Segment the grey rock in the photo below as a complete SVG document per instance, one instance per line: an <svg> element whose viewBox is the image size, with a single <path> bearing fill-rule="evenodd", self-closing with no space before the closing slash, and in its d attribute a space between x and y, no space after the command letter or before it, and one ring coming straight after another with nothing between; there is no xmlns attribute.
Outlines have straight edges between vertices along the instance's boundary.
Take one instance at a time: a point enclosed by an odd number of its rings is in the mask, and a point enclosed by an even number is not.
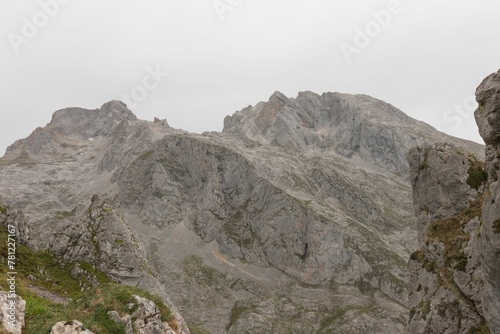
<svg viewBox="0 0 500 334"><path fill-rule="evenodd" d="M117 323L119 324L126 325L130 322L130 317L129 315L122 317L120 315L117 311L109 311L108 314L111 318L113 320Z"/></svg>
<svg viewBox="0 0 500 334"><path fill-rule="evenodd" d="M450 141L450 137L440 133L425 123L414 120L396 108L384 102L365 95L352 95L336 93L325 93L321 95L310 92L301 92L296 99L288 98L277 91L266 103L260 103L226 118L224 122L224 132L232 133L238 137L242 136L264 145L278 145L301 150L315 148L322 150L333 150L342 156L351 157L356 155L369 162L395 173L408 174L407 152L412 146L435 142ZM463 141L460 143L470 151L483 155L482 148L478 144Z"/></svg>
<svg viewBox="0 0 500 334"><path fill-rule="evenodd" d="M26 309L26 301L16 294L12 294L9 292L0 291L0 319L4 329L10 333L17 334L22 334L25 327Z"/></svg>
<svg viewBox="0 0 500 334"><path fill-rule="evenodd" d="M139 296L134 296L139 306L136 311L131 315L132 319L135 319L132 324L132 328L134 329L134 333L141 334L175 334L174 330L171 327L167 322L161 322L159 311L157 307L153 302Z"/></svg>
<svg viewBox="0 0 500 334"><path fill-rule="evenodd" d="M94 333L89 330L85 329L85 328L82 323L76 320L73 320L69 321L62 321L55 324L51 329L51 330L50 334L92 334Z"/></svg>
<svg viewBox="0 0 500 334"><path fill-rule="evenodd" d="M176 333L167 322L162 322L160 316L160 312L155 303L145 298L138 296L134 296L137 302L136 309L132 315L127 315L121 316L115 311L107 312L115 322L126 325L125 330L127 334L176 334Z"/></svg>
<svg viewBox="0 0 500 334"><path fill-rule="evenodd" d="M500 332L500 265L498 259L500 252L500 186L498 181L500 173L500 70L486 78L476 90L476 96L479 106L475 114L480 133L486 144L486 166L488 173L488 183L485 192L482 221L479 231L480 235L477 245L482 258L481 265L485 278L485 286L482 301L486 320L493 334Z"/></svg>
<svg viewBox="0 0 500 334"><path fill-rule="evenodd" d="M481 215L482 195L485 179L476 189L467 182L471 177L470 172L472 166L482 166L482 162L472 155L448 144L438 144L428 147L411 149L408 158L410 165L414 201L418 224L420 250L412 255L409 263L410 277L409 283L411 312L408 327L408 333L466 333L484 329L485 321L481 299L484 292L483 288L484 280L480 265L480 257L477 247L478 232Z"/></svg>

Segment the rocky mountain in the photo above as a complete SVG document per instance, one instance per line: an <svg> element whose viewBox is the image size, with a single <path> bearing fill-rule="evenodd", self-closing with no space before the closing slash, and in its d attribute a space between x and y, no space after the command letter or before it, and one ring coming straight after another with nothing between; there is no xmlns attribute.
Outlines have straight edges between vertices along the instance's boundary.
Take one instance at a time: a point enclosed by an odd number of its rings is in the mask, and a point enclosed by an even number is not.
<svg viewBox="0 0 500 334"><path fill-rule="evenodd" d="M500 333L500 268L498 259L500 245L498 241L500 230L500 212L498 205L500 191L498 187L500 139L500 71L487 77L477 89L476 94L479 107L475 114L480 132L486 143L486 164L468 152L448 144L441 144L425 148L415 148L410 151L409 158L415 208L418 216L419 250L412 255L409 263L410 275L410 312L409 333Z"/></svg>
<svg viewBox="0 0 500 334"><path fill-rule="evenodd" d="M193 134L171 128L165 120L150 122L137 119L122 102L112 101L95 110L72 108L57 111L49 124L9 147L0 162L0 193L10 206L23 213L19 240L32 248L50 251L66 261L86 261L117 282L143 288L161 296L173 311L179 324L176 334L190 332L182 317L198 333L397 333L405 330L410 314L407 261L418 246L411 185L415 175L406 158L411 148L445 141L482 160L484 146L448 136L407 116L395 107L365 95L300 93L294 100L276 91L270 99L226 117L223 132ZM469 196L471 201L477 194L471 190Z"/></svg>

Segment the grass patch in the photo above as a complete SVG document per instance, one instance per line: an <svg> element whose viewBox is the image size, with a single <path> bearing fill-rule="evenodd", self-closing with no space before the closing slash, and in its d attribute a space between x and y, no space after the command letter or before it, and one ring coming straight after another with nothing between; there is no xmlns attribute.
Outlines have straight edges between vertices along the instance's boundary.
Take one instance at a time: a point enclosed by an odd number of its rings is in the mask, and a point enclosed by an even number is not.
<svg viewBox="0 0 500 334"><path fill-rule="evenodd" d="M231 327L243 314L249 310L249 308L244 306L239 306L237 302L232 308L228 324L227 324L225 328L227 332Z"/></svg>
<svg viewBox="0 0 500 334"><path fill-rule="evenodd" d="M16 271L18 272L16 286L16 293L26 301L26 333L48 333L54 324L61 321L80 320L85 327L96 333L120 334L125 333L125 326L117 323L110 318L107 313L112 310L116 311L121 314L132 314L135 309L129 309L129 303L137 303L133 295L137 295L155 302L160 312L161 320L169 322L172 328L177 328L177 324L169 309L160 298L143 290L114 283L103 273L96 270L89 264L84 262L79 262L80 267L96 278L99 285L87 291L82 291L79 279L71 277L70 272L76 263L63 263L48 252L40 251L35 252L24 246L17 243L16 256ZM38 296L29 286L47 290L57 295L72 298L68 305L63 305ZM0 226L0 240L7 240L7 231L5 226ZM7 243L0 243L0 255L7 256ZM7 291L6 282L0 280L0 289ZM0 274L6 275L6 266L0 266ZM34 282L26 278L30 274L35 278Z"/></svg>
<svg viewBox="0 0 500 334"><path fill-rule="evenodd" d="M463 244L469 241L469 235L463 231L463 226L476 217L480 219L482 218L482 211L483 197L481 196L468 207L454 217L433 222L429 226L426 233L427 242L433 240L443 243L445 247L444 252L445 259L447 266L456 270L465 272L467 264L467 257L463 251Z"/></svg>

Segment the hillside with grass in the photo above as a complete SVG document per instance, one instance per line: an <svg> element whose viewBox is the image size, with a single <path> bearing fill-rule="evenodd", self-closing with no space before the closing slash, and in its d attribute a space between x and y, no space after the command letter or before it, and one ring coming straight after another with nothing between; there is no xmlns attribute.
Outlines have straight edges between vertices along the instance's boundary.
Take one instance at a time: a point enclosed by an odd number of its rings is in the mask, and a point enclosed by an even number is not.
<svg viewBox="0 0 500 334"><path fill-rule="evenodd" d="M48 333L54 324L61 321L79 320L88 329L95 333L101 333L118 334L125 333L125 324L117 323L108 313L114 311L121 315L134 313L138 306L137 301L134 296L139 296L154 302L158 308L161 321L169 323L172 328L176 328L175 319L168 308L160 298L140 289L112 282L105 274L93 268L90 264L82 262L74 263L65 263L46 251L33 251L27 247L17 244L17 268L16 293L26 301L26 318L25 333ZM0 226L0 240L7 240L7 226ZM4 277L8 274L4 256L0 269L0 274ZM7 243L0 243L0 251L2 255L7 254ZM3 279L0 283L0 290L8 291L7 283Z"/></svg>

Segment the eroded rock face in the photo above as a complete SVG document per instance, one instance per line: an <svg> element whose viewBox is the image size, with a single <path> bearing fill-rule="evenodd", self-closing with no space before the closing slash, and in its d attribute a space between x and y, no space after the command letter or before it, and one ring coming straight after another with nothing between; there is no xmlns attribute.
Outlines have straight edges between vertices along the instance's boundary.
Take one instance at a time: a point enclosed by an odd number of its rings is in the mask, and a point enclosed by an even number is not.
<svg viewBox="0 0 500 334"><path fill-rule="evenodd" d="M469 333L475 330L486 330L482 301L484 279L480 266L480 254L477 246L481 221L482 194L486 181L486 175L483 162L449 144L438 144L430 147L412 149L409 154L414 200L418 224L420 250L412 254L409 264L410 276L409 284L411 313L408 328L409 333Z"/></svg>
<svg viewBox="0 0 500 334"><path fill-rule="evenodd" d="M163 298L166 304L171 308L177 326L175 334L190 334L186 323L166 293L165 289L158 279L154 269L150 266L141 247L137 241L138 237L127 225L126 220L95 194L91 200L91 205L81 213L75 212L75 216L67 217L61 221L61 225L57 230L50 242L50 250L69 262L84 261L93 265L112 279L120 283L145 289ZM137 324L138 328L134 333L146 334L155 333L153 328L164 329L161 333L171 334L162 323L152 322L152 317L158 313L155 304L137 296L137 300L140 305L139 310L145 310L140 314L134 313L132 317L146 321L142 324ZM72 276L83 282L82 289L86 289L96 285L97 280L77 265L71 271Z"/></svg>
<svg viewBox="0 0 500 334"><path fill-rule="evenodd" d="M425 233L430 221L440 220L454 216L474 202L483 191L486 178L484 174L481 179L481 171L484 167L484 163L474 156L449 144L438 144L428 147L416 147L410 150L408 156L415 209L419 222L419 235L421 240ZM469 185L467 181L472 182L473 178L469 173L473 173L474 167L478 167L478 180L477 189Z"/></svg>
<svg viewBox="0 0 500 334"><path fill-rule="evenodd" d="M499 259L500 251L500 186L499 182L500 168L500 71L487 77L476 90L476 98L479 106L475 114L480 133L487 145L486 150L486 165L488 173L488 182L484 200L482 223L480 230L481 236L478 241L478 247L483 258L481 264L485 277L485 292L483 296L483 307L487 323L493 333L500 333L500 263Z"/></svg>
<svg viewBox="0 0 500 334"><path fill-rule="evenodd" d="M262 102L253 107L251 106L224 119L224 132L236 134L264 145L277 145L300 150L315 148L327 151L332 150L345 157L359 156L364 160L393 172L407 175L408 171L407 154L409 149L416 145L443 141L445 136L426 124L413 119L391 105L384 102L365 95L352 95L337 93L326 93L319 95L312 92L300 92L297 98L289 98L277 91L270 98L268 102ZM478 146L473 143L462 143L471 151L476 151Z"/></svg>
<svg viewBox="0 0 500 334"><path fill-rule="evenodd" d="M115 311L108 312L111 318L116 322L125 326L125 330L126 334L178 334L172 327L172 326L178 331L178 325L175 319L169 323L166 321L162 321L160 311L155 303L145 298L138 296L134 296L136 303L131 305L135 310L130 316L129 314L121 315Z"/></svg>
<svg viewBox="0 0 500 334"><path fill-rule="evenodd" d="M161 321L160 312L155 303L139 296L134 296L139 306L138 307L131 316L131 321L127 325L127 330L135 334L176 334L167 321Z"/></svg>

